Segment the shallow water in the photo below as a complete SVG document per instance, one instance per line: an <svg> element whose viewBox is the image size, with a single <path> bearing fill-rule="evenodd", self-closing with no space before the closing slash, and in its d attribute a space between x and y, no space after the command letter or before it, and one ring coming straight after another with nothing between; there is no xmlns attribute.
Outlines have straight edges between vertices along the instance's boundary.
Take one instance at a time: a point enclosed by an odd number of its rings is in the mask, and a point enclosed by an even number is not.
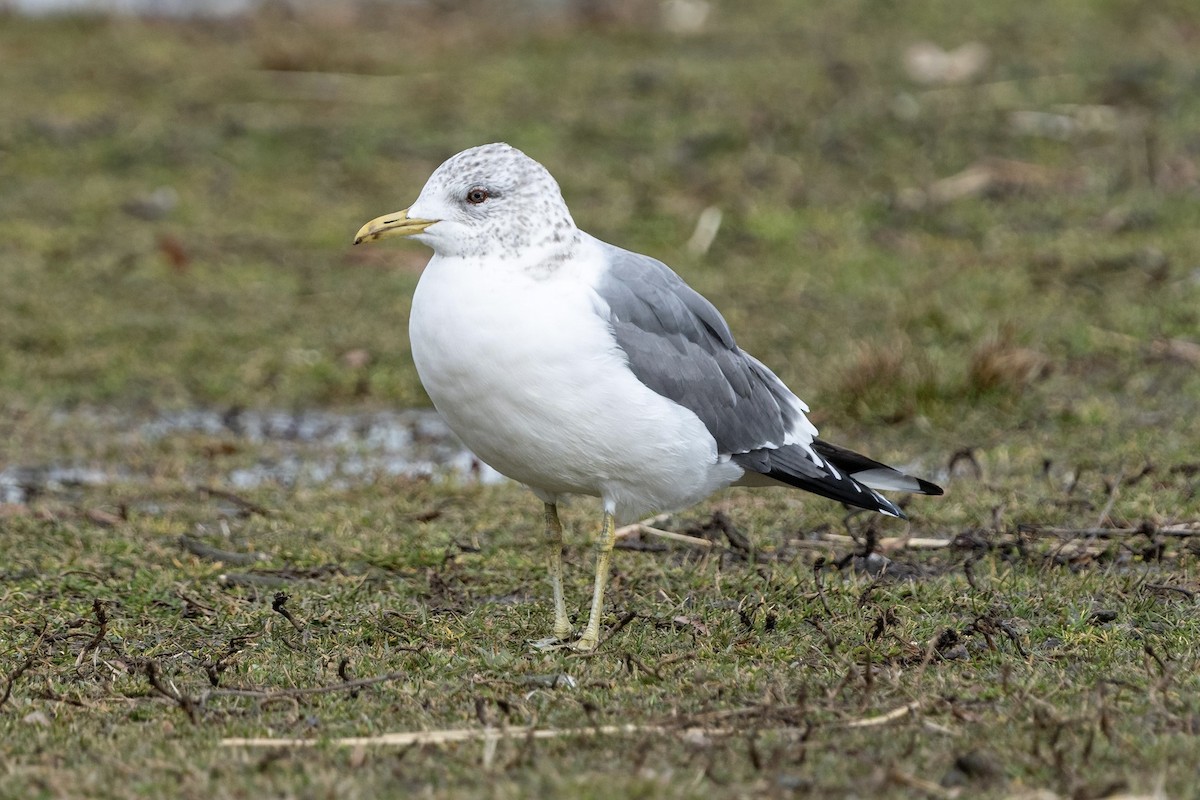
<svg viewBox="0 0 1200 800"><path fill-rule="evenodd" d="M302 412L193 409L169 412L146 417L105 410L90 409L56 413L49 424L57 429L83 431L90 441L115 445L100 449L120 454L122 446L143 447L171 437L191 435L211 436L249 453L261 452L251 465L242 462L218 476L220 484L234 490L250 489L269 483L291 488L322 485L346 487L394 477L454 477L491 483L505 479L480 461L456 439L437 412L423 409L352 414L323 411ZM0 503L24 503L42 493L147 479L116 456L77 463L9 464L0 469ZM204 481L214 481L211 460L203 460Z"/></svg>

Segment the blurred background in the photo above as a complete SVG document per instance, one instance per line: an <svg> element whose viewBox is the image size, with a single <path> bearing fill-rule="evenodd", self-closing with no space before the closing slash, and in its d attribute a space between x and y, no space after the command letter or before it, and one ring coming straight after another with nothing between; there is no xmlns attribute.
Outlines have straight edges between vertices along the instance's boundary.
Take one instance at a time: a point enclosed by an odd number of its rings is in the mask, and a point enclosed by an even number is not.
<svg viewBox="0 0 1200 800"><path fill-rule="evenodd" d="M502 139L524 150L556 175L579 225L596 236L666 260L724 312L744 348L766 361L811 405L823 430L940 462L958 447L992 448L996 464L1022 448L1054 458L1133 460L1195 450L1200 433L1200 7L1191 1L1073 0L1010 7L983 0L735 3L718 0L466 0L335 2L9 0L0 4L0 386L9 464L35 445L48 420L198 409L221 416L248 410L403 409L427 405L409 357L406 336L408 301L429 252L417 245L350 247L361 222L408 205L442 159L468 146Z"/></svg>

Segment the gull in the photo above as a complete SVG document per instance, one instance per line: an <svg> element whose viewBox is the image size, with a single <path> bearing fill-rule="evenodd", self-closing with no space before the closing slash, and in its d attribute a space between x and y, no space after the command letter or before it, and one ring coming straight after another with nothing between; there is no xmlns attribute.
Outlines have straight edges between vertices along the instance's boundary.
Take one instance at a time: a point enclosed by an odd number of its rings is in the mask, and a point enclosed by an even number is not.
<svg viewBox="0 0 1200 800"><path fill-rule="evenodd" d="M807 417L808 407L765 365L739 347L719 311L661 261L602 242L577 228L554 178L542 165L507 143L493 143L464 150L437 167L409 208L371 220L358 231L354 244L404 236L429 246L434 253L420 278L412 300L409 328L412 357L427 395L453 431L483 462L528 487L544 504L545 546L554 606L553 637L533 643L540 647L568 646L583 653L597 648L616 525L696 503L729 485L794 487L902 519L902 510L875 490L942 494L938 486L821 439ZM563 533L556 506L568 495L599 496L603 510L589 620L580 638L568 644L573 631L564 601L562 567Z"/></svg>

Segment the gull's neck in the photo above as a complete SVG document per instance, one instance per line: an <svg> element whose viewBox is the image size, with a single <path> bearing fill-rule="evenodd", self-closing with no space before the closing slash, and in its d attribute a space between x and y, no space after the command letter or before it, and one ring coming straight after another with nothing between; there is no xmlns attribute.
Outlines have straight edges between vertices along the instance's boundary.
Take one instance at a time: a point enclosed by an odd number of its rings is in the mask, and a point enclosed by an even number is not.
<svg viewBox="0 0 1200 800"><path fill-rule="evenodd" d="M543 280L559 274L584 247L588 236L572 225L569 230L558 228L536 243L523 243L516 247L510 242L496 243L488 248L436 248L428 267L448 268L459 274L478 272L490 275L504 274L521 276L535 280Z"/></svg>
<svg viewBox="0 0 1200 800"><path fill-rule="evenodd" d="M558 272L579 250L583 237L582 232L572 225L569 230L555 230L552 235L540 242L521 249L518 258L519 268L534 278L545 278Z"/></svg>

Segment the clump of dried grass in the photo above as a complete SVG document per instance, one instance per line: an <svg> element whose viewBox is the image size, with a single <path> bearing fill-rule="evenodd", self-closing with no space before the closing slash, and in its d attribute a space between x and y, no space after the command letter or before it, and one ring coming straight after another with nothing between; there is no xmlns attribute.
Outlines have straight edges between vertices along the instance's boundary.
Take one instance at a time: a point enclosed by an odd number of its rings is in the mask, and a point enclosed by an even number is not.
<svg viewBox="0 0 1200 800"><path fill-rule="evenodd" d="M1016 344L1013 331L1005 330L980 342L969 355L964 371L941 364L902 334L886 340L859 343L838 378L837 390L842 408L856 419L901 422L927 412L930 404L959 403L966 399L984 396L1017 396L1053 372L1050 358L1038 350Z"/></svg>
<svg viewBox="0 0 1200 800"><path fill-rule="evenodd" d="M844 407L854 416L861 419L879 419L890 422L898 422L912 417L917 413L919 401L937 392L937 381L932 362L922 351L915 349L907 338L899 337L882 342L863 342L858 345L852 358L840 376L838 390L845 398Z"/></svg>
<svg viewBox="0 0 1200 800"><path fill-rule="evenodd" d="M967 375L967 389L969 394L977 395L997 392L1018 394L1035 382L1048 376L1052 370L1050 359L1044 354L1034 349L1017 345L1013 342L1011 333L1006 332L980 343L972 356Z"/></svg>

